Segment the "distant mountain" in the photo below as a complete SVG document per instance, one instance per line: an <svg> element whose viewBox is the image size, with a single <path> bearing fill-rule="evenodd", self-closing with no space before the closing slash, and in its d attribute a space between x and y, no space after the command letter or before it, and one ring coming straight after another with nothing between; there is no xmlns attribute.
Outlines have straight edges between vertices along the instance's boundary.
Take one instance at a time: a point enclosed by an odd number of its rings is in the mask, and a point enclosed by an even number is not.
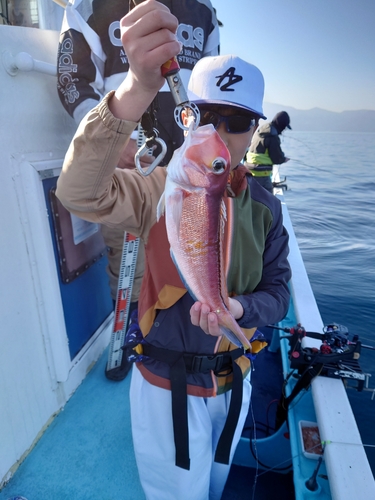
<svg viewBox="0 0 375 500"><path fill-rule="evenodd" d="M353 111L333 112L318 108L314 108L309 110L302 110L278 104L264 102L264 113L267 117L267 121L271 121L277 112L284 110L287 111L291 119L291 125L294 131L321 131L344 132L375 132L375 110L361 110Z"/></svg>

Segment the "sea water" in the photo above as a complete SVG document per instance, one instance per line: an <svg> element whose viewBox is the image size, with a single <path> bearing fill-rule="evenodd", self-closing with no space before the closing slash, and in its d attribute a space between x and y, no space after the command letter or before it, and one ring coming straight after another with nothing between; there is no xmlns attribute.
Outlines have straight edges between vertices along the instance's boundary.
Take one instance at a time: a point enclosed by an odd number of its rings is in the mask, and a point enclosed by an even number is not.
<svg viewBox="0 0 375 500"><path fill-rule="evenodd" d="M360 359L361 370L372 375L368 386L375 389L375 133L296 132L292 130L281 134L282 149L290 161L278 167L281 179L286 176L287 189L284 195L310 281L324 324L335 322L347 327L351 335L357 334L364 345L374 346L374 350L363 348ZM375 475L375 398L371 399L372 393L348 389L348 394L372 470Z"/></svg>

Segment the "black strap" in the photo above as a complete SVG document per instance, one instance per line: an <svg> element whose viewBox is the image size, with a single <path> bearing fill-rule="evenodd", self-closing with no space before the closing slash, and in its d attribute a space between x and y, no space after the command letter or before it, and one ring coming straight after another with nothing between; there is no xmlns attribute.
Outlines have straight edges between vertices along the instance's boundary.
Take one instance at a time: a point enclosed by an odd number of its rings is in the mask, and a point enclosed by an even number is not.
<svg viewBox="0 0 375 500"><path fill-rule="evenodd" d="M234 434L237 426L242 404L243 390L243 381L241 367L233 360L232 364L233 370L233 378L231 399L228 413L225 425L222 432L216 449L215 458L215 462L225 464L229 464L231 446L233 441Z"/></svg>
<svg viewBox="0 0 375 500"><path fill-rule="evenodd" d="M186 368L184 360L182 356L180 356L176 363L171 366L170 375L172 402L172 413L174 437L176 456L175 465L184 469L190 470L189 446L188 421L187 398Z"/></svg>
<svg viewBox="0 0 375 500"><path fill-rule="evenodd" d="M230 451L242 404L242 372L239 366L235 363L235 359L243 355L243 348L238 348L229 352L210 355L200 355L180 352L157 347L147 343L142 345L143 349L143 354L157 360L167 363L170 367L170 374L172 405L173 428L176 453L176 466L190 470L188 423L187 394L187 373L207 373L212 370L217 374L221 371L233 371L232 394L227 419L219 440L215 456L215 461L220 463L229 464Z"/></svg>

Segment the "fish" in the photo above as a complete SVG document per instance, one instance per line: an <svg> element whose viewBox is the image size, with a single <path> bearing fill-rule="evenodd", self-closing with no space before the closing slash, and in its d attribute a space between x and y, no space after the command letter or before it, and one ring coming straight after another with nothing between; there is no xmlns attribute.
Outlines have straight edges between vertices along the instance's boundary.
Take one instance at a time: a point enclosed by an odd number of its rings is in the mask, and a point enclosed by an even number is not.
<svg viewBox="0 0 375 500"><path fill-rule="evenodd" d="M221 331L233 344L249 349L251 344L229 310L229 301L223 259L223 238L226 219L225 203L223 199L230 173L230 152L211 123L193 130L191 126L182 146L175 151L168 165L165 188L157 207L157 221L164 213L171 256L186 289L195 300L209 305L211 311L216 312Z"/></svg>

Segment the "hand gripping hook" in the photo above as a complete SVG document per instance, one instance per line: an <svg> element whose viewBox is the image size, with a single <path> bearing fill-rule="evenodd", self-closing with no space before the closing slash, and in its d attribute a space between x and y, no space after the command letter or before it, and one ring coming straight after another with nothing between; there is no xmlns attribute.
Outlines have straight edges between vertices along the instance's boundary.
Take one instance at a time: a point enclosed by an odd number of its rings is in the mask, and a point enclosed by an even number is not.
<svg viewBox="0 0 375 500"><path fill-rule="evenodd" d="M190 102L179 73L180 68L176 56L162 65L161 70L162 74L166 79L175 102L176 106L174 113L174 117L177 124L183 130L188 131L191 129L195 130L198 126L200 122L200 112L198 107L195 103ZM149 122L145 127L148 138L136 153L134 158L136 167L140 174L144 176L150 175L164 157L167 151L166 143L157 136L158 132L154 127L152 135L152 126ZM140 162L141 157L146 154L151 146L159 143L161 147L161 152L154 161L147 169L143 169ZM184 124L181 116L184 109L190 110L190 116L193 120L188 120L188 125ZM143 115L147 120L147 112ZM138 1L133 0L135 4Z"/></svg>

